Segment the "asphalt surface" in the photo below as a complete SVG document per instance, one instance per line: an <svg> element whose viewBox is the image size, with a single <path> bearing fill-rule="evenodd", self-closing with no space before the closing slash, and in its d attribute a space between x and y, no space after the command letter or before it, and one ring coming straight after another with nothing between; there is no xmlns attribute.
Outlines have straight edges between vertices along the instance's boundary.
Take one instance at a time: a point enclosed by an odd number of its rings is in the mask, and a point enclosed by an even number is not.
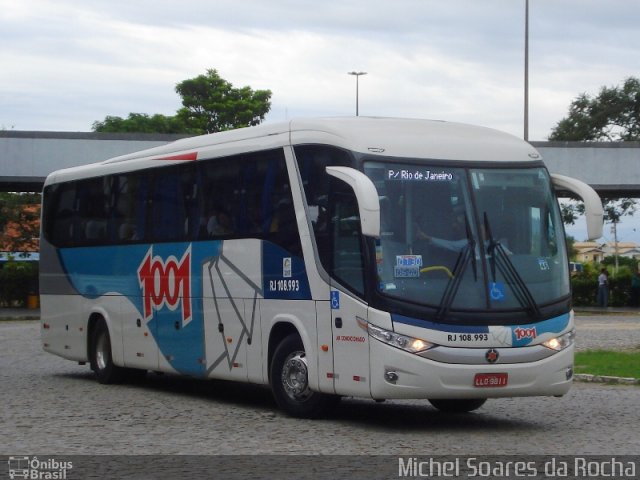
<svg viewBox="0 0 640 480"><path fill-rule="evenodd" d="M537 468L535 476L527 470L527 478L604 478L598 475L575 474L578 461L587 462L595 473L610 472L614 460L635 473L614 478L637 478L640 471L640 386L576 382L569 393L561 398L539 397L492 399L476 411L465 415L443 414L423 400L388 401L380 404L366 399L347 398L320 420L304 420L287 417L277 408L267 387L151 374L137 384L99 385L88 367L45 353L41 348L38 320L9 320L0 322L0 478L10 478L10 464L20 458L30 460L29 478L99 479L216 478L231 479L358 479L423 478L425 473L431 478L517 478L505 474L504 467L518 461ZM578 348L640 349L640 315L583 315L577 318ZM436 471L399 475L399 464L413 459L428 467L435 458ZM438 465L448 461L463 466L460 475L437 476ZM486 475L471 475L468 462L494 469ZM547 470L548 465L569 465L569 475ZM61 471L59 464L71 467Z"/></svg>
<svg viewBox="0 0 640 480"><path fill-rule="evenodd" d="M568 395L561 398L523 398L490 400L476 412L466 415L449 415L438 412L425 401L391 401L376 403L370 400L347 398L323 419L311 421L289 418L277 409L267 388L219 381L204 381L150 373L139 385L99 385L88 368L43 352L40 347L39 323L35 321L2 321L0 325L0 401L2 405L0 455L53 453L57 454L144 455L189 454L202 455L317 454L328 455L460 455L464 454L491 455L632 455L640 451L640 387L576 383ZM578 348L613 348L628 349L640 347L640 316L634 315L577 317Z"/></svg>

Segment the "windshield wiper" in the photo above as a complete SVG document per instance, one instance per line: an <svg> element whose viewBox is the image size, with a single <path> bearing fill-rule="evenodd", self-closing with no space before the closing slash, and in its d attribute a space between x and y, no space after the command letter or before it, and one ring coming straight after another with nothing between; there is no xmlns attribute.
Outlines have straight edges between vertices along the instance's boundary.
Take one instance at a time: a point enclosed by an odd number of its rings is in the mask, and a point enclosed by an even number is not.
<svg viewBox="0 0 640 480"><path fill-rule="evenodd" d="M511 285L514 295L520 304L534 317L539 317L541 313L537 304L526 284L511 261L507 252L500 242L493 237L491 228L487 213L484 211L484 222L485 232L488 242L486 247L486 251L490 259L491 274L493 283L496 283L496 267L505 279L507 283Z"/></svg>
<svg viewBox="0 0 640 480"><path fill-rule="evenodd" d="M451 277L448 282L440 302L436 315L437 319L443 318L448 312L458 291L463 278L463 274L470 262L472 263L473 272L475 281L477 281L477 263L475 255L475 247L476 243L473 236L467 215L465 213L465 227L467 238L467 243L458 255Z"/></svg>

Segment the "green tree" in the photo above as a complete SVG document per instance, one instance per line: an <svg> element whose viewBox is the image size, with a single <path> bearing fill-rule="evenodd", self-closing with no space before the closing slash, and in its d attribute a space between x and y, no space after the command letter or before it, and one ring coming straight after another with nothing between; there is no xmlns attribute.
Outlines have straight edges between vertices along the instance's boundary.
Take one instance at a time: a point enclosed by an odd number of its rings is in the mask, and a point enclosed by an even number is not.
<svg viewBox="0 0 640 480"><path fill-rule="evenodd" d="M575 260L578 253L577 249L575 247L575 238L571 236L567 236L566 238L567 252L570 260Z"/></svg>
<svg viewBox="0 0 640 480"><path fill-rule="evenodd" d="M125 132L150 133L173 133L195 135L215 132L260 124L271 107L270 99L272 94L270 90L254 90L247 86L235 89L232 84L219 76L217 70L209 69L206 74L182 81L176 85L176 91L182 98L182 106L174 116L167 116L159 114L150 115L141 113L130 113L128 117L108 116L102 121L95 121L92 126L93 131L119 133Z"/></svg>
<svg viewBox="0 0 640 480"><path fill-rule="evenodd" d="M240 88L234 88L232 84L219 76L218 72L214 69L209 69L206 74L179 83L176 87L176 91L182 98L183 107L178 112L178 117L182 118L186 124L204 132L210 133L237 128L256 125L263 121L271 106L270 99L272 94L270 90L254 90L247 86Z"/></svg>
<svg viewBox="0 0 640 480"><path fill-rule="evenodd" d="M585 93L580 94L570 105L568 115L560 121L553 129L548 139L554 141L635 141L640 140L640 79L633 77L628 77L621 86L611 87L602 87L598 95L593 97Z"/></svg>
<svg viewBox="0 0 640 480"><path fill-rule="evenodd" d="M570 105L568 115L560 121L552 131L549 140L556 141L631 141L640 140L640 79L633 77L628 77L621 87L602 87L599 94L594 97L582 92ZM622 216L632 216L636 209L636 201L632 198L603 198L604 218L606 223L618 223ZM580 202L561 205L563 220L566 224L573 224L578 217L584 213L584 205Z"/></svg>
<svg viewBox="0 0 640 480"><path fill-rule="evenodd" d="M611 198L601 197L604 213L604 221L607 223L620 223L622 216L632 216L636 211L637 203L635 199L631 198ZM573 225L578 218L584 214L585 208L582 202L575 201L571 203L561 203L561 212L564 224Z"/></svg>
<svg viewBox="0 0 640 480"><path fill-rule="evenodd" d="M107 116L102 122L98 121L94 122L92 126L93 131L98 132L123 133L157 133L174 134L185 133L198 134L200 132L187 126L182 119L176 116L167 116L159 114L149 115L141 113L130 113L126 119L116 116Z"/></svg>

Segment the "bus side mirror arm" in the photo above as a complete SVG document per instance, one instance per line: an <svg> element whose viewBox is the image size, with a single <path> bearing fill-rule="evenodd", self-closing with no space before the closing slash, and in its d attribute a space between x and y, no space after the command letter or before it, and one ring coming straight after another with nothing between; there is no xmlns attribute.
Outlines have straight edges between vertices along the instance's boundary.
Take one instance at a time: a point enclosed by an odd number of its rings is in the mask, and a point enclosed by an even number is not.
<svg viewBox="0 0 640 480"><path fill-rule="evenodd" d="M588 240L593 240L601 237L603 229L603 209L601 200L598 194L587 184L577 179L557 174L551 174L552 181L556 190L573 192L583 200L585 207L585 215L587 223Z"/></svg>
<svg viewBox="0 0 640 480"><path fill-rule="evenodd" d="M358 203L362 234L368 236L376 238L380 236L380 204L378 194L374 184L365 174L355 169L348 167L328 166L325 171L330 175L348 184L353 189Z"/></svg>

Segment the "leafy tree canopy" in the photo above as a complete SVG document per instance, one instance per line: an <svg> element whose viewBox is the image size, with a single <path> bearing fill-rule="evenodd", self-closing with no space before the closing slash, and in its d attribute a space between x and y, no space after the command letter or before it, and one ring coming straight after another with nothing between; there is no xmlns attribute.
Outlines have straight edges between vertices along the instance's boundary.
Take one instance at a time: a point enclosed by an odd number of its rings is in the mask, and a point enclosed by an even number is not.
<svg viewBox="0 0 640 480"><path fill-rule="evenodd" d="M621 86L611 87L602 87L598 95L593 97L585 93L580 94L570 105L568 115L557 123L548 140L567 141L640 141L640 79L633 77L628 77Z"/></svg>
<svg viewBox="0 0 640 480"><path fill-rule="evenodd" d="M182 106L174 116L167 116L159 114L149 115L141 113L130 113L126 119L116 116L108 116L102 121L95 121L92 127L95 132L182 133L194 135L214 132L256 125L262 122L272 106L270 101L272 93L270 90L254 90L247 86L237 89L228 81L220 77L216 69L208 69L206 74L182 81L176 85L176 91L182 98Z"/></svg>
<svg viewBox="0 0 640 480"><path fill-rule="evenodd" d="M173 133L191 133L196 134L201 133L193 129L189 129L182 119L175 116L167 116L159 114L149 115L141 113L130 113L126 120L118 116L108 116L101 122L97 121L93 123L92 128L94 132L127 133L164 133L168 134Z"/></svg>
<svg viewBox="0 0 640 480"><path fill-rule="evenodd" d="M599 94L593 98L585 93L578 96L570 105L568 115L560 121L552 131L549 140L566 141L635 141L640 140L640 79L633 77L628 77L621 87L602 87ZM623 216L632 216L636 210L636 201L632 198L603 198L604 220L609 223L618 223ZM580 215L584 213L584 205L579 202L561 205L563 220L566 224L573 224Z"/></svg>
<svg viewBox="0 0 640 480"><path fill-rule="evenodd" d="M263 121L271 106L270 99L272 94L271 90L253 90L247 86L240 88L234 88L232 84L220 77L216 69L209 69L205 75L183 81L176 86L176 91L182 98L183 107L178 112L178 117L182 118L186 124L195 127L204 132L210 133L237 128L257 125Z"/></svg>
<svg viewBox="0 0 640 480"><path fill-rule="evenodd" d="M636 211L637 201L632 198L609 198L601 197L604 211L604 221L607 223L620 223L622 216L632 216ZM563 222L568 225L573 225L578 218L585 213L584 203L578 201L570 203L561 203L561 210Z"/></svg>

